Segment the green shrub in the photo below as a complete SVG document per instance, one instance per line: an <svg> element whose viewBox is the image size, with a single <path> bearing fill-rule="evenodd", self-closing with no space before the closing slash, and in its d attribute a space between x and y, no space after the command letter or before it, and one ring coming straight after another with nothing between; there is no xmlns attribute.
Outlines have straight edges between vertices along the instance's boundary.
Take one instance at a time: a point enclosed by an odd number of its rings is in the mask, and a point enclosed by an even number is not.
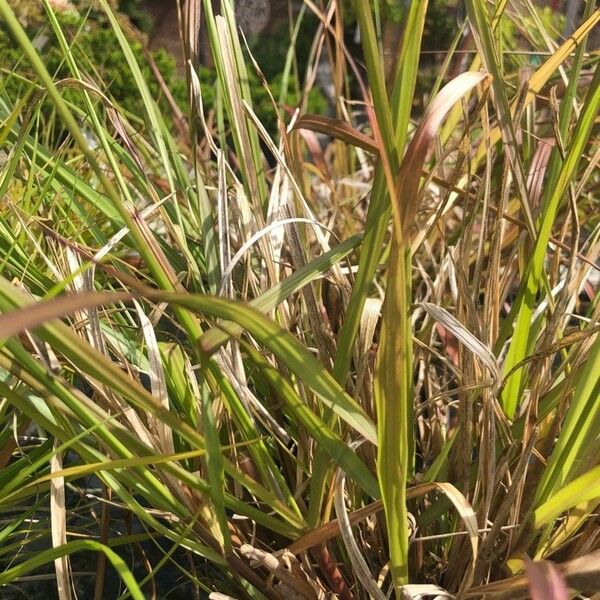
<svg viewBox="0 0 600 600"><path fill-rule="evenodd" d="M133 115L140 115L144 109L140 94L126 66L125 60L113 30L107 27L103 19L90 15L84 16L74 12L61 12L57 16L68 40L72 41L73 52L76 62L87 71L88 79L124 110ZM3 79L3 91L13 100L22 96L28 86L27 79L34 80L33 74L23 60L21 51L15 46L3 27L0 31L0 69L7 75ZM23 14L31 36L36 38L43 51L47 67L57 81L70 76L57 40L48 29L40 24L39 17L35 12L27 10ZM176 75L175 59L164 50L157 50L152 56L168 87L178 103L184 107L186 100L185 82ZM153 96L157 101L163 114L170 115L171 111L147 60L140 40L131 40L131 49L138 61ZM65 98L76 105L81 105L77 89L69 88L64 91ZM41 113L49 120L52 113L50 104L45 102ZM14 75L18 65L19 77ZM54 136L60 139L60 130Z"/></svg>

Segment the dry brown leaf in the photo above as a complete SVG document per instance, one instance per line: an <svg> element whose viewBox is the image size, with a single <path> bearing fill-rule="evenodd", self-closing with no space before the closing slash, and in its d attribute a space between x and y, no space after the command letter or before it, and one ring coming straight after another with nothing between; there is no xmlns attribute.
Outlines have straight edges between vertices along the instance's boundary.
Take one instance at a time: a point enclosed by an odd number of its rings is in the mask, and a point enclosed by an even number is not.
<svg viewBox="0 0 600 600"><path fill-rule="evenodd" d="M324 134L358 147L370 152L375 153L379 153L379 147L373 139L357 130L346 122L341 120L317 115L307 114L300 117L294 125L293 129L298 130L303 129Z"/></svg>
<svg viewBox="0 0 600 600"><path fill-rule="evenodd" d="M464 72L449 82L439 93L429 107L414 135L413 139L408 147L397 178L397 197L401 204L399 208L403 232L403 236L407 235L412 224L417 208L418 191L423 167L428 155L433 141L443 121L456 102L478 85L482 84L487 91L490 81L490 76L486 71Z"/></svg>

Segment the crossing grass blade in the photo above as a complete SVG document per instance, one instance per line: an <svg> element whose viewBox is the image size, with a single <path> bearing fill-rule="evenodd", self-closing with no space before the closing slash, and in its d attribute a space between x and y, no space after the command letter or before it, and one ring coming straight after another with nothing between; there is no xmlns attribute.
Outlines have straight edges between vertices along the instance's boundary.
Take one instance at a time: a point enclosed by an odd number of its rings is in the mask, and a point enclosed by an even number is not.
<svg viewBox="0 0 600 600"><path fill-rule="evenodd" d="M339 336L333 371L334 375L339 382L344 383L351 363L355 340L365 302L383 251L385 235L388 228L391 211L389 182L387 182L383 163L380 159L377 164L374 176L361 251L358 271ZM379 101L374 107L377 120L379 102L386 105L380 108L384 116L381 117L384 130L390 119L393 125L394 141L388 140L387 152L392 152L397 157L402 155L408 135L409 121L415 90L417 71L415 64L418 60L423 32L425 14L427 10L427 1L411 4L403 41L401 58L397 64L393 88L390 102L386 99L382 75L376 80L378 88L374 95ZM370 62L370 69L378 72L381 61L377 46L373 41L363 37L364 51ZM357 1L357 8L362 19L367 22L371 19L365 4ZM391 117L385 117L389 110ZM360 26L364 30L369 28Z"/></svg>
<svg viewBox="0 0 600 600"><path fill-rule="evenodd" d="M326 370L293 337L255 310L218 298L193 295L164 294L157 292L152 295L153 299L171 302L210 317L235 322L263 344L278 357L284 359L292 372L305 381L326 405L367 440L376 443L375 429L368 416L340 387ZM131 298L131 294L117 294L103 293L74 295L39 303L0 315L0 338L5 338L27 329L35 328L49 321L74 311L104 304L111 300L120 301ZM57 330L63 333L62 343L54 336L55 343L65 350L75 344L75 339L67 334L67 330L59 326ZM19 296L4 286L4 301L19 303ZM89 364L92 360L93 349L87 348L86 355L79 358ZM119 377L125 389L133 390L133 386L123 377ZM96 360L102 359L97 355Z"/></svg>
<svg viewBox="0 0 600 600"><path fill-rule="evenodd" d="M400 223L400 229L394 229L388 272L388 280L382 314L382 329L374 385L374 393L377 410L378 442L378 474L385 510L389 544L392 578L398 598L402 596L402 586L408 584L408 518L406 504L406 487L414 472L415 464L413 375L412 320L411 316L412 294L412 256L410 238L418 208L417 201L423 165L430 150L431 143L444 117L458 100L477 86L487 82L488 75L483 72L462 74L446 85L429 107L407 150L399 172L397 197L403 203L395 209Z"/></svg>
<svg viewBox="0 0 600 600"><path fill-rule="evenodd" d="M584 506L589 503L587 511L593 510L593 506L598 504L598 500L600 497L600 487L598 484L598 477L600 474L600 467L595 467L558 490L535 510L534 515L534 525L538 528L553 522L556 518L565 512L577 506Z"/></svg>
<svg viewBox="0 0 600 600"><path fill-rule="evenodd" d="M557 506L560 502L554 498L557 492L589 466L580 458L585 455L584 448L589 445L593 446L600 430L600 419L598 419L598 405L600 398L598 394L600 381L598 375L600 367L600 336L596 335L596 340L591 346L583 371L579 375L577 384L567 413L564 420L559 437L544 472L536 492L536 504L546 503L553 499Z"/></svg>

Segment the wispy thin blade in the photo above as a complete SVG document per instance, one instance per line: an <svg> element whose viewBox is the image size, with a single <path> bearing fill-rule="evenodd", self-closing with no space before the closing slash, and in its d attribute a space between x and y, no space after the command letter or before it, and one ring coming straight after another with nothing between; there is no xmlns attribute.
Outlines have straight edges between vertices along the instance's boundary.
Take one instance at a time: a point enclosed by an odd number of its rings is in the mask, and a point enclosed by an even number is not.
<svg viewBox="0 0 600 600"><path fill-rule="evenodd" d="M65 482L63 477L53 477L50 482L50 499L51 533L53 548L58 548L67 543L66 528ZM56 581L59 600L72 600L72 596L70 580L70 563L67 555L55 558L54 562L56 574ZM62 470L62 454L56 451L60 444L55 440L54 447L54 451L51 456L50 463L51 472L54 473Z"/></svg>
<svg viewBox="0 0 600 600"><path fill-rule="evenodd" d="M491 350L482 342L466 329L464 325L445 309L432 303L425 302L419 304L430 316L443 325L450 331L488 368L494 379L496 388L500 387L502 380L501 370L495 357Z"/></svg>

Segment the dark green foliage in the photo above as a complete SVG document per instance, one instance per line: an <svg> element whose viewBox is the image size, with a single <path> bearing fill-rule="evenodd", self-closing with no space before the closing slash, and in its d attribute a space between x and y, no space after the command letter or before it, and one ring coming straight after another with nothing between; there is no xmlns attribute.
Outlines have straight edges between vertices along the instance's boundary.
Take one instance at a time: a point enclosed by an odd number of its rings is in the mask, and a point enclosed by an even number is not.
<svg viewBox="0 0 600 600"><path fill-rule="evenodd" d="M277 29L255 39L249 39L249 43L252 54L268 82L272 94L277 102L280 98L283 81L283 69L290 42L290 28L288 23L282 23ZM273 134L276 127L276 117L269 95L251 67L249 67L249 83L256 113L267 130ZM295 47L294 53L298 73L301 79L306 70L310 50L318 24L316 17L307 13L302 20ZM307 112L317 114L327 113L327 100L318 88L312 88L308 98ZM292 75L288 87L288 92L284 101L284 107L295 107L300 101L299 95L296 91L296 84Z"/></svg>
<svg viewBox="0 0 600 600"><path fill-rule="evenodd" d="M426 17L423 41L423 48L426 50L437 50L444 53L449 47L457 31L458 27L455 10L448 2L440 0L430 0Z"/></svg>
<svg viewBox="0 0 600 600"><path fill-rule="evenodd" d="M268 35L260 36L256 39L249 39L250 48L254 57L268 80L281 73L290 43L290 25L284 21L274 31L270 31ZM309 53L318 25L318 19L313 15L306 12L301 23L294 51L299 73L303 74L306 70Z"/></svg>
<svg viewBox="0 0 600 600"><path fill-rule="evenodd" d="M114 33L103 13L93 10L84 15L73 12L56 13L66 38L72 45L76 63L85 69L86 79L101 89L115 103L131 115L139 117L145 113L143 103ZM12 102L23 96L35 77L23 63L22 54L14 45L8 34L0 27L0 69L3 74L0 89ZM30 37L36 40L50 73L59 81L71 76L66 65L58 42L39 14L28 11L27 16ZM256 45L257 59L268 80L273 95L277 101L281 92L282 80L281 67L289 42L287 29L280 34L268 37L265 44ZM177 74L175 60L167 51L160 49L151 54L174 99L183 111L187 113L187 97L185 80ZM249 68L249 83L256 113L267 130L274 135L277 130L276 112L265 88L253 70ZM152 95L157 101L162 114L169 118L172 112L148 63L141 41L130 40L132 50L148 83ZM216 72L201 66L200 75L205 111L215 106ZM53 130L53 109L49 103L43 103L42 114L46 121L48 142L62 142L62 132ZM311 90L308 111L318 113L326 111L326 102L319 90ZM81 106L80 92L74 87L64 88L65 99L77 106ZM310 30L307 29L297 53L306 60L310 43ZM299 98L294 86L290 86L284 104L291 106L297 105ZM129 12L140 6L138 0L125 0L119 5Z"/></svg>
<svg viewBox="0 0 600 600"><path fill-rule="evenodd" d="M73 13L57 13L66 38L71 42L76 62L86 70L85 75L89 82L99 87L114 102L133 115L142 115L144 110L141 98L127 67L126 62L113 31L100 20L95 21ZM23 95L29 84L23 77L34 79L28 68L23 65L22 53L16 48L6 32L0 28L0 67L4 75L2 79L2 90L12 101ZM32 26L29 32L31 37L35 38L49 70L56 80L71 77L57 40L48 27ZM186 101L185 82L176 76L175 60L162 49L151 54L171 92L183 107ZM170 110L144 54L141 41L132 41L131 46L153 95L164 114L169 115ZM80 94L76 88L67 88L64 92L65 98L76 105L81 105ZM42 115L49 120L53 111L48 103L43 106ZM14 75L18 63L19 79ZM60 132L55 132L55 138L60 139Z"/></svg>
<svg viewBox="0 0 600 600"><path fill-rule="evenodd" d="M118 6L120 11L124 14L128 16L131 21L140 31L149 32L152 27L152 20L147 11L143 8L141 0L119 0Z"/></svg>

